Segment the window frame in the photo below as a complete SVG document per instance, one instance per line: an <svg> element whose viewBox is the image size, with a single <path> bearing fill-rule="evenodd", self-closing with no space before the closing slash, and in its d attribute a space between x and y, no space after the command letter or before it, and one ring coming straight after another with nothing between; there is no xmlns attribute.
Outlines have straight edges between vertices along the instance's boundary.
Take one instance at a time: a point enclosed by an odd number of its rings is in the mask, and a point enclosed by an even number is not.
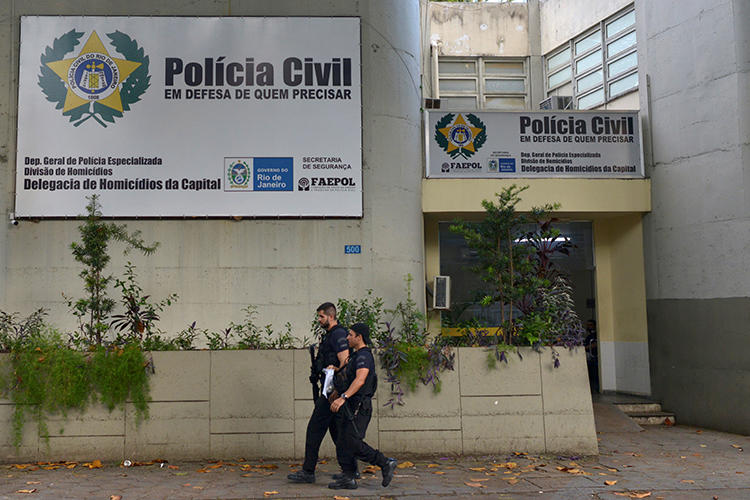
<svg viewBox="0 0 750 500"><path fill-rule="evenodd" d="M493 57L479 56L473 57L451 56L440 56L438 62L438 71L437 80L440 99L475 97L475 110L480 111L493 110L505 108L487 108L487 98L502 98L523 99L523 110L529 109L530 99L529 94L529 67L528 58L522 57ZM495 92L487 90L487 80L522 80L524 92ZM440 73L440 62L474 62L476 72L472 73ZM446 91L441 88L440 82L451 80L471 80L475 81L476 92L464 91ZM522 64L522 72L488 72L485 64L494 62ZM510 109L520 109L518 108L506 108Z"/></svg>
<svg viewBox="0 0 750 500"><path fill-rule="evenodd" d="M637 35L634 43L611 55L608 54L608 45L632 34L636 33L636 22L607 36L607 28L618 20L635 13L635 6L631 5L602 20L548 53L544 57L543 69L545 96L552 97L560 88L570 85L573 99L577 109L592 109L607 103L624 95L639 90L639 81L633 86L614 94L609 90L613 84L630 77L638 72L637 50L638 44ZM609 65L632 55L636 54L635 65L624 70L610 78L609 72ZM597 72L602 71L602 81L582 91L578 90L579 81ZM578 104L580 100L603 89L603 99L596 104L585 108L580 108ZM599 42L576 55L576 45L599 31ZM578 66L581 61L599 52L599 62L578 73ZM549 61L567 50L568 58L566 63L550 68ZM570 77L550 86L550 78L563 70L570 70Z"/></svg>

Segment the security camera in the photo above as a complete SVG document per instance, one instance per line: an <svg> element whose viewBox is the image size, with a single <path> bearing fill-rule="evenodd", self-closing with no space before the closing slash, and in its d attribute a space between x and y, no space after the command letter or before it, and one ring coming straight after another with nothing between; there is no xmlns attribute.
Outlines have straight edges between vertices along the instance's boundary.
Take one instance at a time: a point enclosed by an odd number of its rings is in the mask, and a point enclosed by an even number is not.
<svg viewBox="0 0 750 500"><path fill-rule="evenodd" d="M16 226L20 223L19 222L15 217L15 214L11 212L10 214L9 212L9 221L11 225Z"/></svg>
<svg viewBox="0 0 750 500"><path fill-rule="evenodd" d="M15 226L17 226L19 223L20 222L16 219L11 219L10 223Z"/></svg>

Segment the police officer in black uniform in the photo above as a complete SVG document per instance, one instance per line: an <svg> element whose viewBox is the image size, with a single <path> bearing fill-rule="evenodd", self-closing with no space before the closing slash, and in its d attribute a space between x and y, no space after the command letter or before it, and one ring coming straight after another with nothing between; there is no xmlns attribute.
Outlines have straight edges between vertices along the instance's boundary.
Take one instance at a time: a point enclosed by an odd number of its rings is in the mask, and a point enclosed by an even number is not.
<svg viewBox="0 0 750 500"><path fill-rule="evenodd" d="M348 344L354 351L346 365L341 371L345 374L343 386L339 384L330 408L335 415L339 434L336 443L339 462L344 476L328 485L332 489L354 489L358 487L355 477L356 471L352 465L356 461L349 461L348 457L352 455L356 459L361 460L380 467L382 471L382 483L384 487L390 485L398 460L385 457L379 450L375 450L364 441L366 430L372 415L372 399L377 387L377 378L373 356L369 346L369 327L361 322L350 326L347 338ZM345 461L341 462L341 457L345 457Z"/></svg>
<svg viewBox="0 0 750 500"><path fill-rule="evenodd" d="M315 469L318 459L319 449L326 432L330 432L332 439L336 444L338 433L337 424L331 411L328 399L321 394L314 403L314 408L307 427L305 449L305 457L302 469L287 476L290 481L300 483L315 483ZM330 367L337 368L346 364L349 356L349 345L347 339L347 329L337 323L335 305L327 301L317 308L317 320L321 327L326 331L321 340L315 360L315 370L320 380L324 377L323 369ZM346 464L347 470L356 470L356 463L351 454L342 450L345 455L337 456L340 463Z"/></svg>

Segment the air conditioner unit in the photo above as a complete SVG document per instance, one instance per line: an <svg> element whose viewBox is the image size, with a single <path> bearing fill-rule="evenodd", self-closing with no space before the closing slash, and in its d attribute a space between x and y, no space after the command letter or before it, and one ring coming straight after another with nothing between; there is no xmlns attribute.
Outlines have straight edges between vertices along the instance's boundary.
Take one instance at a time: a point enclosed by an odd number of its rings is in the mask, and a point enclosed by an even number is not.
<svg viewBox="0 0 750 500"><path fill-rule="evenodd" d="M573 109L573 101L572 96L551 96L546 99L540 102L539 107L540 110L562 110Z"/></svg>
<svg viewBox="0 0 750 500"><path fill-rule="evenodd" d="M450 276L435 276L433 284L433 309L438 310L446 310L450 308Z"/></svg>

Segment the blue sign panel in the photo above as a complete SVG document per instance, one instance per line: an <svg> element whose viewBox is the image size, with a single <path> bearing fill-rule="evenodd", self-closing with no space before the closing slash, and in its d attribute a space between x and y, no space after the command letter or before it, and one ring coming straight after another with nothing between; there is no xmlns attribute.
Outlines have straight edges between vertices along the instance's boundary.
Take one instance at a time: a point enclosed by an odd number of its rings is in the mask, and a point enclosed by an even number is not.
<svg viewBox="0 0 750 500"><path fill-rule="evenodd" d="M289 157L284 157L280 158L253 158L253 191L293 191L293 158Z"/></svg>
<svg viewBox="0 0 750 500"><path fill-rule="evenodd" d="M361 245L345 245L345 254L361 254Z"/></svg>
<svg viewBox="0 0 750 500"><path fill-rule="evenodd" d="M512 173L516 172L516 162L515 158L500 158L499 161L499 171L506 173Z"/></svg>

